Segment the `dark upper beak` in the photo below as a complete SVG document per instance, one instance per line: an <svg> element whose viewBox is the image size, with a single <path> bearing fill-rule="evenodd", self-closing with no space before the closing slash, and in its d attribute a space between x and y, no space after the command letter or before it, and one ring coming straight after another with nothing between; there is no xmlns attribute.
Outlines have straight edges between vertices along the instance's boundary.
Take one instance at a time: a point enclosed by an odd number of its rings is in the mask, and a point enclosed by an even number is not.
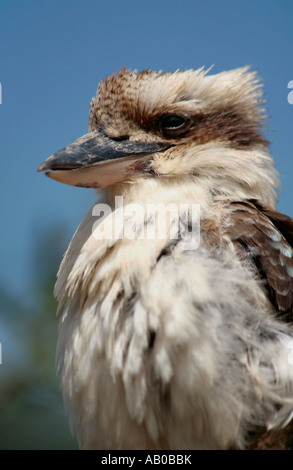
<svg viewBox="0 0 293 470"><path fill-rule="evenodd" d="M97 131L92 131L78 139L68 146L57 152L44 161L38 168L38 171L52 170L45 174L50 177L61 182L77 186L94 187L102 188L116 182L123 181L141 167L146 157L151 155L156 152L165 150L170 146L165 143L153 142L154 143L140 142L135 142L128 140L116 141Z"/></svg>

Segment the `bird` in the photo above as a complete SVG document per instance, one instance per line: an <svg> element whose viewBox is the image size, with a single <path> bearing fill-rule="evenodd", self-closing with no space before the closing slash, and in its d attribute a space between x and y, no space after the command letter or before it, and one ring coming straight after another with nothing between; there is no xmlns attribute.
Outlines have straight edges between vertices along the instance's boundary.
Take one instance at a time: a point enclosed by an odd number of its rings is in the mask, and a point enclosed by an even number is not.
<svg viewBox="0 0 293 470"><path fill-rule="evenodd" d="M293 219L277 210L279 178L263 129L267 119L261 77L249 66L213 73L205 67L167 72L145 69L139 72L125 67L102 80L90 105L87 133L45 160L37 169L55 181L82 188L94 188L98 197L77 229L61 262L54 291L58 301L59 326L56 359L65 406L72 431L76 435L80 449L117 450L211 450L293 448L293 326Z"/></svg>

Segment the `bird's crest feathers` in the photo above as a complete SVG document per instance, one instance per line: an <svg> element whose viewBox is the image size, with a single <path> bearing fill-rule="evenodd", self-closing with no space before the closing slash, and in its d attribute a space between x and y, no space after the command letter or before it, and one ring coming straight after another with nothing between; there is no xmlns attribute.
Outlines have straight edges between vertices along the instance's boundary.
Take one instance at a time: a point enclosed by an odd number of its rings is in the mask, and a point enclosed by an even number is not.
<svg viewBox="0 0 293 470"><path fill-rule="evenodd" d="M250 70L248 66L208 76L210 69L206 70L202 67L197 70L178 71L162 73L146 69L140 72L128 70L124 67L117 73L113 74L100 83L96 97L92 99L90 118L90 129L94 128L97 122L107 126L116 119L124 117L140 124L143 120L149 120L156 115L180 110L201 113L214 113L231 109L255 123L260 123L264 115L264 111L261 106L263 102L262 97L261 83L256 72Z"/></svg>

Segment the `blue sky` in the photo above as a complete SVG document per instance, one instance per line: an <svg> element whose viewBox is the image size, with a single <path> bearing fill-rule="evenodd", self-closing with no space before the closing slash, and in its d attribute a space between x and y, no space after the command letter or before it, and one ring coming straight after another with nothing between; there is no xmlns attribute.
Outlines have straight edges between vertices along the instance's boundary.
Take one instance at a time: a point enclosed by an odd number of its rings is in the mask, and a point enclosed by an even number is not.
<svg viewBox="0 0 293 470"><path fill-rule="evenodd" d="M94 191L66 186L52 181L36 171L37 166L48 156L69 143L87 131L89 104L100 80L125 65L133 69L147 68L168 71L214 65L213 73L249 64L258 71L264 82L269 117L268 136L285 191L280 196L279 209L293 217L293 106L288 103L288 82L293 79L293 0L222 1L170 0L108 0L104 2L97 0L13 0L0 0L0 81L2 85L2 102L0 106L1 208L1 223L0 242L1 250L0 283L24 301L31 276L31 258L36 237L56 224L62 223L67 227L69 240L83 216L95 199Z"/></svg>

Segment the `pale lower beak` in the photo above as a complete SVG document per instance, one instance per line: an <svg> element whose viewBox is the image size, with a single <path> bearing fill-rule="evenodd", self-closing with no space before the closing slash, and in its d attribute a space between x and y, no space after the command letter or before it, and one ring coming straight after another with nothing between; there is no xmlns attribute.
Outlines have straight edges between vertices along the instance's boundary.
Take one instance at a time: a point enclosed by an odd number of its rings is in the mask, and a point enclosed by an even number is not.
<svg viewBox="0 0 293 470"><path fill-rule="evenodd" d="M123 181L136 173L141 173L149 158L156 152L165 150L170 146L165 143L153 142L154 143L138 142L134 142L129 140L115 141L99 131L93 131L81 137L68 146L57 152L44 161L38 168L38 171L52 170L45 174L53 179L67 184L76 186L102 188L118 182Z"/></svg>

